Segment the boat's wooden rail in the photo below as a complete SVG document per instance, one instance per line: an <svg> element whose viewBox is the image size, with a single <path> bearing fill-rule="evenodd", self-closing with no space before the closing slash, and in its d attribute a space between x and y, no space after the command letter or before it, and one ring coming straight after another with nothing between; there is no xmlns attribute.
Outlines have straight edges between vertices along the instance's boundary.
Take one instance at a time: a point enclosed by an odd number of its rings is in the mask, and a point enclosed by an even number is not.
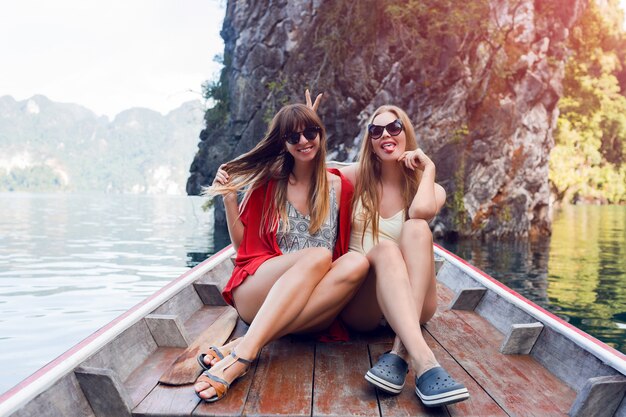
<svg viewBox="0 0 626 417"><path fill-rule="evenodd" d="M129 326L113 340L85 358L73 372L67 373L11 415L16 417L49 416L129 417L134 416L516 416L626 416L625 394L626 380L621 373L524 310L513 305L454 264L449 258L438 273L439 311L423 329L426 340L442 365L467 386L471 395L468 401L440 408L428 409L421 406L414 393L413 374L409 375L404 391L398 396L383 395L367 383L363 376L379 355L390 348L393 335L387 328L371 334L357 334L347 343L320 343L306 338L286 337L265 347L249 373L235 384L225 399L213 404L201 403L190 384L172 386L159 381L172 374L172 365L178 378L182 375L192 381L201 369L193 363L197 350L245 333L247 327L240 320L231 333L235 318L232 308L225 305L219 293L232 271L231 261L219 262L151 311L148 315Z"/></svg>

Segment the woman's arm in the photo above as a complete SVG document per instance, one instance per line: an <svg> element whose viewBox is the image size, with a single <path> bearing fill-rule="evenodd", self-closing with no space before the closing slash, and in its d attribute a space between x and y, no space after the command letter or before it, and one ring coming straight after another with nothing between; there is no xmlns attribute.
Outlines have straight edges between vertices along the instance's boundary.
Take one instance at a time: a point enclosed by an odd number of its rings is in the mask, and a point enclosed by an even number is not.
<svg viewBox="0 0 626 417"><path fill-rule="evenodd" d="M446 195L445 190L440 185L435 183L435 175L436 171L435 164L424 153L420 148L414 151L407 152L399 159L410 169L414 170L418 169L422 171L422 175L418 189L409 208L409 218L414 219L423 219L429 221L436 215L445 203Z"/></svg>
<svg viewBox="0 0 626 417"><path fill-rule="evenodd" d="M227 223L230 238L236 251L238 248L243 238L244 226L240 218L237 197L237 192L232 192L222 196L224 204ZM229 178L225 169L227 164L222 164L218 169L213 184L217 183L223 185L227 183Z"/></svg>

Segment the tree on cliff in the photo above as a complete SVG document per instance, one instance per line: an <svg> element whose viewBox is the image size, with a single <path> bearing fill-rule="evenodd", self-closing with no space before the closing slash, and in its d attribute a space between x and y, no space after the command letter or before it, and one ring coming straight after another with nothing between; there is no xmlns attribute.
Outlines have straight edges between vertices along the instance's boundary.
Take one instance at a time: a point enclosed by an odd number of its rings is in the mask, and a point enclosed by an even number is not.
<svg viewBox="0 0 626 417"><path fill-rule="evenodd" d="M567 64L563 83L564 95L559 104L561 112L555 137L555 146L550 156L550 176L551 186L557 200L565 202L589 201L607 203L626 203L626 96L625 62L626 54L626 36L623 29L623 12L619 9L617 1L610 1L602 9L592 2L572 30L569 43L572 54Z"/></svg>

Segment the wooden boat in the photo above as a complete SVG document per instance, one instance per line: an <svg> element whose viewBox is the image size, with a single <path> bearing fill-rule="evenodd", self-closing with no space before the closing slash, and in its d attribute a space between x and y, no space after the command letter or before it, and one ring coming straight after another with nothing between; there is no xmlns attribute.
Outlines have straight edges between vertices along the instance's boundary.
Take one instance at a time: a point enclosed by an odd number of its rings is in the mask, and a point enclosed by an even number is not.
<svg viewBox="0 0 626 417"><path fill-rule="evenodd" d="M389 396L377 391L362 378L373 361L391 345L392 333L384 328L371 334L357 334L347 343L321 343L302 337L285 337L266 346L248 374L235 384L224 400L212 404L200 403L190 384L201 371L194 356L212 344L219 344L246 331L246 326L237 319L233 309L223 304L219 291L231 274L234 250L228 247L186 273L81 342L0 397L0 415L17 417L36 416L171 416L503 416L626 416L626 356L552 315L439 246L434 246L438 260L439 311L424 328L425 337L441 364L468 387L471 397L467 401L443 407L428 409L422 406L413 392L412 374L400 396Z"/></svg>

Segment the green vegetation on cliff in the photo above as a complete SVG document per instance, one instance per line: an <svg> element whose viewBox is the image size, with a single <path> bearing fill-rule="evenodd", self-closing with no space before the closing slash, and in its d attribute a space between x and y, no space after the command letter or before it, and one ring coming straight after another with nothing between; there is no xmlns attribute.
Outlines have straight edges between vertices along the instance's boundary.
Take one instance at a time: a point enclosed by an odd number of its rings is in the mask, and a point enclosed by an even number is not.
<svg viewBox="0 0 626 417"><path fill-rule="evenodd" d="M622 25L622 12L615 1L609 1L605 9L601 11L593 1L573 29L569 41L572 54L567 64L563 84L564 94L559 103L561 112L555 137L555 146L550 156L550 179L552 188L558 200L565 202L588 201L607 203L626 203L626 99L624 95L626 88L624 61L626 54L626 38Z"/></svg>

